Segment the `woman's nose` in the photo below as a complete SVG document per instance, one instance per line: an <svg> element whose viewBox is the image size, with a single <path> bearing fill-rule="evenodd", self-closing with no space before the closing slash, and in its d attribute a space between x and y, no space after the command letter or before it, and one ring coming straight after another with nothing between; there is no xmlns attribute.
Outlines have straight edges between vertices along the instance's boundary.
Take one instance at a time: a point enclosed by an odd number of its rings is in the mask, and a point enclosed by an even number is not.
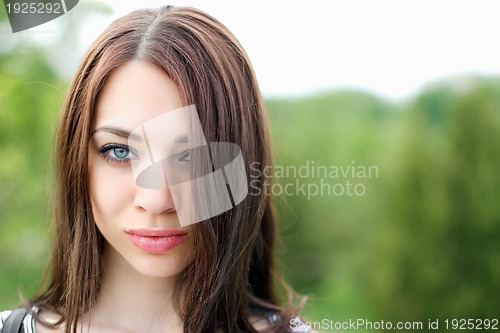
<svg viewBox="0 0 500 333"><path fill-rule="evenodd" d="M171 192L168 187L161 189L146 189L138 187L134 202L135 205L140 209L148 212L152 214L172 213L176 211Z"/></svg>

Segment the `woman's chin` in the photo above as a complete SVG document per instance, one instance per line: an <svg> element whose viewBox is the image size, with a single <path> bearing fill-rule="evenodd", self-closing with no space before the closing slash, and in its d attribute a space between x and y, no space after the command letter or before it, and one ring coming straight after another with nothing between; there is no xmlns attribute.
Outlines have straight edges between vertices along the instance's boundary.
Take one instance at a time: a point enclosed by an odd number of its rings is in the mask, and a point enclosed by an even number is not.
<svg viewBox="0 0 500 333"><path fill-rule="evenodd" d="M184 262L180 262L177 260L170 260L174 258L167 258L159 256L150 256L145 257L141 258L133 258L135 259L128 262L136 272L145 277L158 278L166 278L175 277L179 275L184 269L188 265Z"/></svg>

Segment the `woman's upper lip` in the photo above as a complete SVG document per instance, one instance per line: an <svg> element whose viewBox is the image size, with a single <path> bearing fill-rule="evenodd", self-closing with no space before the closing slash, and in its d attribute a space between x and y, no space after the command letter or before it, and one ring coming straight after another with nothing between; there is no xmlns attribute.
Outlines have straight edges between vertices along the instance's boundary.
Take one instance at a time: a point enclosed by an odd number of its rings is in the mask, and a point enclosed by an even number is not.
<svg viewBox="0 0 500 333"><path fill-rule="evenodd" d="M138 235L136 236L153 237L164 237L180 235L184 235L188 233L187 231L174 229L154 229L144 228L140 228L138 229L126 229L125 232L129 234Z"/></svg>

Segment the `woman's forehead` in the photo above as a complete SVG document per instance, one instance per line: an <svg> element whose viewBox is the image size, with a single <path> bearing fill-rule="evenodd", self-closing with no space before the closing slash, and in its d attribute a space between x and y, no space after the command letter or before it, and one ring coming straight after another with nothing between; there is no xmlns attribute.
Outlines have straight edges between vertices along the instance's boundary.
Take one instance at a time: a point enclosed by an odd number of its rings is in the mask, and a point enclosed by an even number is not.
<svg viewBox="0 0 500 333"><path fill-rule="evenodd" d="M140 61L131 61L119 67L113 71L107 80L97 102L95 118L95 127L106 126L116 126L131 130L146 121L169 111L177 109L183 106L180 94L174 82L163 73L151 64Z"/></svg>

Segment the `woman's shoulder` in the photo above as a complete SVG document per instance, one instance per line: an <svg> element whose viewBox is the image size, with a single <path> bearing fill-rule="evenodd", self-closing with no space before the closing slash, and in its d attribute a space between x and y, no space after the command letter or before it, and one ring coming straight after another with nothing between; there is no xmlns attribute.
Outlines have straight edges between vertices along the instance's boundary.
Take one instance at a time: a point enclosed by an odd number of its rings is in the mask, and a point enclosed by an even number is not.
<svg viewBox="0 0 500 333"><path fill-rule="evenodd" d="M34 333L32 332L43 333L48 332L52 333L59 332L63 332L58 328L48 328L42 325L36 325L34 317L35 315L40 316L41 312L37 306L32 306L30 309L18 308L26 311L20 314L24 317L22 322L23 322L24 333ZM3 328L8 318L13 314L16 309L8 310L0 311L0 333ZM43 311L42 319L47 322L56 322L57 315L53 312L49 311Z"/></svg>
<svg viewBox="0 0 500 333"><path fill-rule="evenodd" d="M10 315L11 315L12 311L13 310L3 310L5 311L0 311L0 331L1 331L3 327L5 322Z"/></svg>
<svg viewBox="0 0 500 333"><path fill-rule="evenodd" d="M13 309L0 311L0 331L3 329L8 319L12 316L16 317L11 319L18 320L20 324L22 322L24 328L23 332L28 332L28 327L32 327L32 317L30 311L24 308L15 308L17 309Z"/></svg>

